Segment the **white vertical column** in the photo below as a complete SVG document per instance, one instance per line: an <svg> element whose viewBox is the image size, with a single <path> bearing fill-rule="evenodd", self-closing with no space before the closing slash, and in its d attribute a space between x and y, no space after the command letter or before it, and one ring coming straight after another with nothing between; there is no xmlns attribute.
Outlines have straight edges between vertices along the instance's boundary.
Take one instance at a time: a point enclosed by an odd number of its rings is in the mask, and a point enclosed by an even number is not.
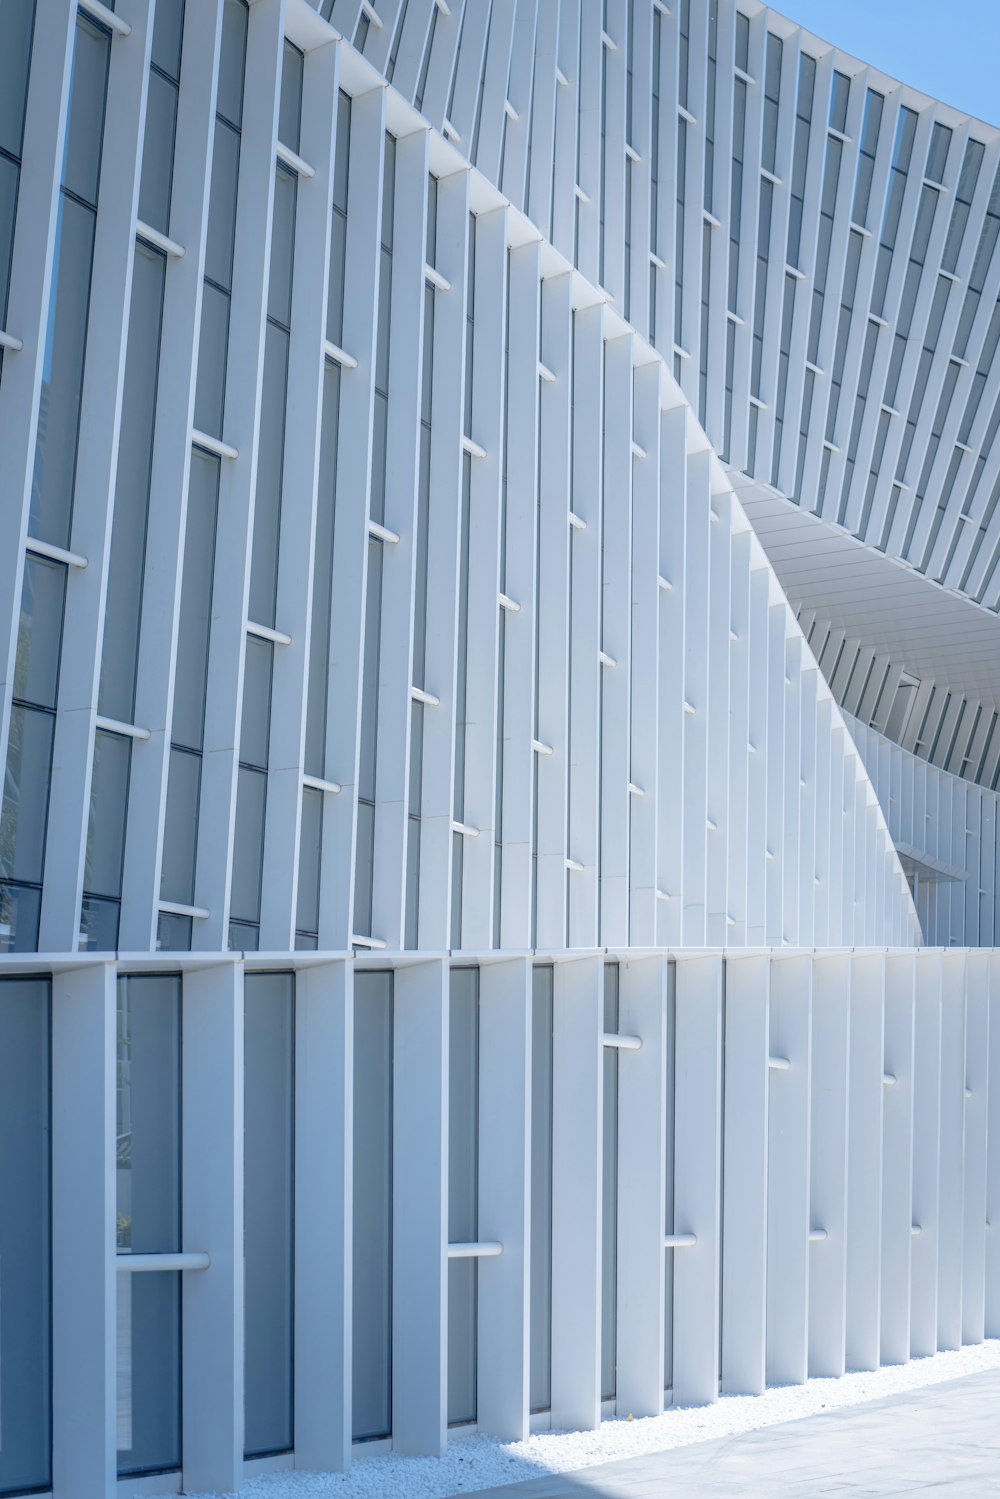
<svg viewBox="0 0 1000 1499"><path fill-rule="evenodd" d="M61 1499L110 1499L116 1492L116 1280L115 1247L116 1200L115 1139L116 1069L116 989L114 965L101 964L54 974L52 981L52 1423L53 1495Z"/></svg>
<svg viewBox="0 0 1000 1499"><path fill-rule="evenodd" d="M425 680L421 685L439 702L426 705L423 715L423 771L420 847L418 946L439 951L450 946L451 907L452 827L454 804L455 685L456 681L459 566L466 328L466 287L469 223L469 173L463 172L439 179L436 268L451 283L451 291L436 294L432 382L429 525L436 542L428 549Z"/></svg>
<svg viewBox="0 0 1000 1499"><path fill-rule="evenodd" d="M746 939L749 944L763 944L766 939L767 883L769 865L767 859L768 689L769 569L764 563L762 549L754 536L751 543L749 649L751 653L747 747L748 757L748 849Z"/></svg>
<svg viewBox="0 0 1000 1499"><path fill-rule="evenodd" d="M595 1429L600 1421L602 1158L604 961L600 956L560 961L554 966L553 1037L552 1267L551 1423L553 1428Z"/></svg>
<svg viewBox="0 0 1000 1499"><path fill-rule="evenodd" d="M631 661L632 442L633 420L632 336L624 334L605 343L603 504L601 534L602 563L601 586L601 702L599 720L601 742L600 785L600 942L614 945L628 942L628 871L630 807L630 725L629 696Z"/></svg>
<svg viewBox="0 0 1000 1499"><path fill-rule="evenodd" d="M629 693L631 719L629 753L630 802L628 940L634 946L656 946L657 921L657 850L660 707L659 636L660 589L658 579L660 502L659 466L661 366L656 362L635 369L634 426L636 442L642 453L633 458L631 655Z"/></svg>
<svg viewBox="0 0 1000 1499"><path fill-rule="evenodd" d="M273 652L263 863L265 871L283 871L283 877L262 879L259 947L281 951L294 946L295 937L310 630L321 429L321 417L334 166L334 132L331 125L337 114L340 48L330 43L307 52L304 57L300 149L316 176L299 175L296 187L290 335L288 357L275 623L292 638L290 644ZM423 307L418 294L400 302L405 311ZM392 933L392 944L402 946L401 934Z"/></svg>
<svg viewBox="0 0 1000 1499"><path fill-rule="evenodd" d="M707 787L709 686L708 649L711 616L709 547L711 506L710 501L711 456L707 450L689 454L687 467L685 577L684 689L683 750L684 758L682 905L681 939L686 947L705 945L708 791Z"/></svg>
<svg viewBox="0 0 1000 1499"><path fill-rule="evenodd" d="M592 947L598 942L599 754L600 649L601 483L603 444L604 318L603 303L576 311L574 362L574 444L570 511L586 528L570 524L572 594L570 623L569 836L567 858L573 861L568 881L569 947Z"/></svg>
<svg viewBox="0 0 1000 1499"><path fill-rule="evenodd" d="M809 1376L838 1376L845 1371L847 1225L849 1042L851 959L846 953L813 959L813 1022L810 1189L812 1224L825 1230L827 1238L812 1245L809 1272Z"/></svg>
<svg viewBox="0 0 1000 1499"><path fill-rule="evenodd" d="M962 1343L980 1343L985 1335L985 1263L987 1204L987 1181L990 988L991 955L984 951L968 952L966 960L967 988L965 1104L963 1285L962 1290Z"/></svg>
<svg viewBox="0 0 1000 1499"><path fill-rule="evenodd" d="M352 1344L351 1340L353 1173L353 964L344 960L298 970L295 979L295 1402L294 1419L296 1467L310 1471L339 1471L349 1467L351 1450Z"/></svg>
<svg viewBox="0 0 1000 1499"><path fill-rule="evenodd" d="M250 11L246 52L247 105L242 126L223 434L239 456L221 459L212 606L213 617L208 658L206 704L194 902L211 913L193 926L192 947L205 951L227 946L243 680L243 669L263 372L263 349L272 222L276 130L283 35L282 0L258 0Z"/></svg>
<svg viewBox="0 0 1000 1499"><path fill-rule="evenodd" d="M717 476L713 473L711 498L709 538L711 607L709 613L708 698L706 748L707 827L705 885L706 939L711 946L724 946L729 942L728 859L730 777L729 772L730 677L732 621L732 496L728 489L719 490Z"/></svg>
<svg viewBox="0 0 1000 1499"><path fill-rule="evenodd" d="M1000 956L994 953L990 958L990 1004L992 1024L990 1028L987 1070L988 1095L985 1284L985 1336L992 1337L1000 1336L1000 1025L995 1019L1000 996Z"/></svg>
<svg viewBox="0 0 1000 1499"><path fill-rule="evenodd" d="M386 447L384 525L401 539L382 545L381 614L376 742L377 746L372 911L372 931L393 949L404 947L407 824L410 759L411 698L417 540L417 515L424 334L428 143L426 130L397 140L396 151Z"/></svg>
<svg viewBox="0 0 1000 1499"><path fill-rule="evenodd" d="M775 585L770 575L768 579L769 596L767 650L767 703L766 798L765 939L769 945L780 946L784 935L782 923L783 837L783 812L785 796L784 776L786 681L786 605L774 603Z"/></svg>
<svg viewBox="0 0 1000 1499"><path fill-rule="evenodd" d="M683 799L671 793L682 781L684 770L686 708L685 701L685 631L687 488L686 408L679 403L661 413L659 478L660 498L659 553L660 603L659 634L659 711L660 725L658 776L663 793L658 802L657 855L659 913L656 938L663 946L681 942L683 870Z"/></svg>
<svg viewBox="0 0 1000 1499"><path fill-rule="evenodd" d="M769 1384L804 1383L807 1376L810 1236L810 1108L812 965L810 957L773 957L771 962L769 1024L770 1035L769 1084L767 1232L767 1332L766 1371Z"/></svg>
<svg viewBox="0 0 1000 1499"><path fill-rule="evenodd" d="M170 207L170 230L185 254L166 263L157 385L157 402L145 552L151 562L142 579L143 626L139 629L134 722L150 731L150 740L131 756L118 948L127 952L155 948L177 645L177 621L181 591L193 416L212 150L205 147L214 139L216 80L223 7L214 2L189 10L185 18Z"/></svg>
<svg viewBox="0 0 1000 1499"><path fill-rule="evenodd" d="M0 597L5 601L0 616L0 764L6 765L11 697L19 626L25 540L27 536L41 385L46 353L46 331L53 273L62 157L76 21L76 11L62 0L36 0L35 35L46 42L33 49L26 104L22 158L10 272L8 325L5 330L23 341L23 349L5 353L0 399L0 450L4 455L5 485L5 543L0 552Z"/></svg>
<svg viewBox="0 0 1000 1499"><path fill-rule="evenodd" d="M929 1356L937 1351L939 1194L940 1188L939 1143L941 1094L942 953L924 950L916 955L915 1020L913 1083L913 1178L911 1280L911 1357Z"/></svg>
<svg viewBox="0 0 1000 1499"><path fill-rule="evenodd" d="M748 831L750 812L748 792L751 755L748 745L751 680L750 636L751 578L750 566L752 533L746 525L738 506L734 506L734 529L732 538L728 716L729 738L728 778L729 782L727 898L727 923L732 921L724 940L731 946L747 946L750 865L748 855Z"/></svg>
<svg viewBox="0 0 1000 1499"><path fill-rule="evenodd" d="M144 0L122 0L118 15L132 27L129 35L112 37L102 148L104 188L96 220L87 324L85 377L81 394L70 547L90 560L66 593L46 836L45 879L42 894L39 933L39 950L70 952L77 949L90 805L90 790L104 622L105 600L134 256L134 233L152 30L151 13Z"/></svg>
<svg viewBox="0 0 1000 1499"><path fill-rule="evenodd" d="M392 1428L394 1449L402 1453L440 1456L447 1440L447 1329L448 1041L449 967L443 960L430 959L425 963L398 968L394 974L393 1124Z"/></svg>
<svg viewBox="0 0 1000 1499"><path fill-rule="evenodd" d="M761 955L729 956L726 965L724 1154L723 1215L727 1228L722 1247L722 1392L730 1394L760 1394L765 1388L765 1369L768 1130L768 1087L770 958Z"/></svg>
<svg viewBox="0 0 1000 1499"><path fill-rule="evenodd" d="M665 1256L663 1243L666 1214L666 1100L667 958L656 956L622 961L619 965L619 1034L638 1037L642 1043L639 1051L619 1051L618 1139L617 1312L616 1335L617 1367L616 1392L617 1408L639 1416L660 1414L663 1407Z"/></svg>
<svg viewBox="0 0 1000 1499"><path fill-rule="evenodd" d="M674 1234L693 1234L696 1243L674 1250L673 1301L673 1398L676 1405L712 1403L718 1398L719 1367L720 1261L722 1016L724 973L722 956L680 959L676 964Z"/></svg>
<svg viewBox="0 0 1000 1499"><path fill-rule="evenodd" d="M478 1279L477 1417L479 1428L505 1440L523 1440L529 1432L529 1253L531 1162L531 1020L532 970L529 958L481 965L479 997L479 1231L481 1239L502 1243L502 1255L479 1261Z"/></svg>
<svg viewBox="0 0 1000 1499"><path fill-rule="evenodd" d="M183 1480L185 1489L231 1491L242 1482L244 1443L244 1158L244 981L242 964L229 961L184 974L182 997L182 1194L183 1250L209 1252L210 1269L185 1274L182 1301L183 1376L182 1381Z"/></svg>
<svg viewBox="0 0 1000 1499"><path fill-rule="evenodd" d="M368 543L381 220L385 146L385 90L378 88L352 98L348 210L345 264L344 347L358 363L341 381L331 597L332 605L327 722L327 761L331 777L342 786L341 794L325 800L322 832L319 946L345 950L353 933L354 875Z"/></svg>
<svg viewBox="0 0 1000 1499"><path fill-rule="evenodd" d="M539 577L544 580L536 602L539 635L538 740L553 752L539 755L537 769L537 945L543 949L563 945L566 939L569 752L570 616L570 551L575 535L568 526L571 470L573 311L570 273L543 280L541 292L541 359L556 378L541 384L539 559ZM501 945L511 945L505 914L508 903L508 858L504 849Z"/></svg>
<svg viewBox="0 0 1000 1499"><path fill-rule="evenodd" d="M873 1370L879 1367L881 1226L882 1208L883 1050L885 959L881 954L864 954L852 958L850 1029L847 1241L847 1305L846 1356L848 1368Z"/></svg>
<svg viewBox="0 0 1000 1499"><path fill-rule="evenodd" d="M472 458L470 522L475 531L469 547L467 630L465 753L465 819L480 832L478 837L466 838L462 870L462 919L458 945L481 950L491 946L493 930L493 900L499 616L500 533L507 284L507 211L505 206L477 216L473 344L472 431L466 433L486 455ZM462 776L464 767L457 765L455 775Z"/></svg>
<svg viewBox="0 0 1000 1499"><path fill-rule="evenodd" d="M915 960L913 954L887 955L885 966L883 1149L880 1344L880 1363L900 1364L909 1360L911 1341L911 1260L913 1209L913 1156L915 1005Z"/></svg>
<svg viewBox="0 0 1000 1499"><path fill-rule="evenodd" d="M942 957L941 1105L938 1272L938 1346L942 1349L958 1349L962 1343L962 1279L963 1257L965 1099L966 1072L966 954L947 950Z"/></svg>
<svg viewBox="0 0 1000 1499"><path fill-rule="evenodd" d="M539 337L540 337L539 248L536 242L513 249L510 253L510 302L507 359L506 570L502 591L519 607L505 614L503 671L498 690L503 694L503 743L499 752L498 774L502 775L501 945L521 949L532 946L535 709L559 723L562 696L546 672L546 688L535 684L536 634L541 628L541 610L547 596L547 577L535 555L540 522L537 489L539 468ZM563 543L563 574L566 572L565 489L552 495L557 513L561 511L560 535ZM562 946L565 927L549 921L544 941L548 946ZM562 605L565 626L566 578L556 573L554 590ZM565 889L565 840L553 840L562 847L560 890ZM568 394L568 369L563 368L559 395ZM542 796L537 809L539 840L542 835ZM548 807L549 819L558 819L558 806ZM536 577L546 577L535 599Z"/></svg>

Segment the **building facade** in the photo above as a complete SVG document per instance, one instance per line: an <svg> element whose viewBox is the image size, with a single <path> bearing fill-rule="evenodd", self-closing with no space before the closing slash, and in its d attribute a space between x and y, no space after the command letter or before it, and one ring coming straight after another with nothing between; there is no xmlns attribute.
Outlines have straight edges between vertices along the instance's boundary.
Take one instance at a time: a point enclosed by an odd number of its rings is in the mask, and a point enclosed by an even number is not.
<svg viewBox="0 0 1000 1499"><path fill-rule="evenodd" d="M1000 1265L986 1229L1000 1210L1000 1028L993 1031L1000 759L1000 383L1000 132L890 80L751 0L78 0L0 2L0 1091L0 1477L0 1494L229 1491L263 1466L343 1467L361 1441L439 1452L453 1423L518 1437L534 1422L569 1425L954 1347L1000 1326Z"/></svg>

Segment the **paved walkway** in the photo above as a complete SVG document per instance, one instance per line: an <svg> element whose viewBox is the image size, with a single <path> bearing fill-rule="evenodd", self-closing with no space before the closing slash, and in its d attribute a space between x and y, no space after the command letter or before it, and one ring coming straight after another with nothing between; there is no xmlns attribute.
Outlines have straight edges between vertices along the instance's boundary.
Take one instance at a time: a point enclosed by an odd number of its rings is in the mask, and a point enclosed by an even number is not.
<svg viewBox="0 0 1000 1499"><path fill-rule="evenodd" d="M892 1496L928 1493L939 1499L983 1499L1000 1495L1000 1371L994 1371L728 1438L479 1492L463 1499L653 1499L671 1495L681 1499L797 1499L836 1495L838 1499L888 1499Z"/></svg>

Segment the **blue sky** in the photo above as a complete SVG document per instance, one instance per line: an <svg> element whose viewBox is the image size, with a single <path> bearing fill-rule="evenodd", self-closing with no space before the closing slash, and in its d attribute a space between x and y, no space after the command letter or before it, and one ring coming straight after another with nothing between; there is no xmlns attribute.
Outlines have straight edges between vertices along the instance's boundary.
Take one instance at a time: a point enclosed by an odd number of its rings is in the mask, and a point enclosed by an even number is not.
<svg viewBox="0 0 1000 1499"><path fill-rule="evenodd" d="M918 89L983 120L1000 126L1000 0L771 0L777 9L815 34Z"/></svg>

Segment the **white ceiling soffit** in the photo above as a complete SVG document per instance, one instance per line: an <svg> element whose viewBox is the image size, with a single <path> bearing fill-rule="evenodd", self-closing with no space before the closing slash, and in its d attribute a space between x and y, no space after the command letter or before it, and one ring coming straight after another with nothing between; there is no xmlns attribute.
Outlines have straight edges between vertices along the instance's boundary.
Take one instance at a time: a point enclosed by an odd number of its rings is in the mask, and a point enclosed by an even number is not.
<svg viewBox="0 0 1000 1499"><path fill-rule="evenodd" d="M781 498L767 494L741 476L736 480L739 497L793 607L811 610L854 639L901 664L922 679L928 677L966 695L1000 707L1000 617L962 597Z"/></svg>

